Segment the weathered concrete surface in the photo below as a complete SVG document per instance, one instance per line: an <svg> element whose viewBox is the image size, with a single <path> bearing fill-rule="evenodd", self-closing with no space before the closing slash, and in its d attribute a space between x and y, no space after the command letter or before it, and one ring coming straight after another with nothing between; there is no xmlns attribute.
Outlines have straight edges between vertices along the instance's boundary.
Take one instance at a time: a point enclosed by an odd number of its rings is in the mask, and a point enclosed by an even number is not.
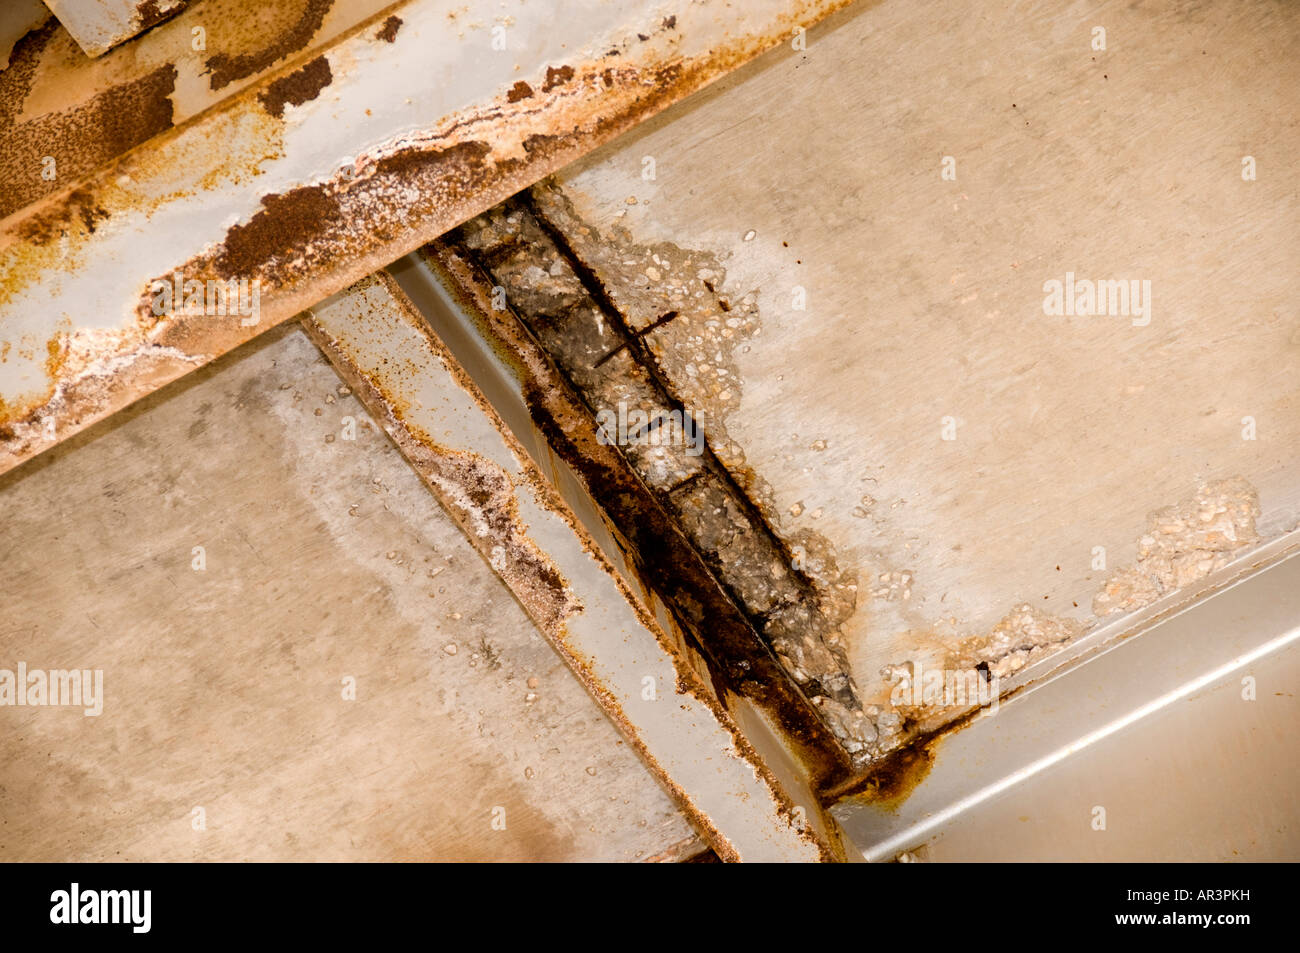
<svg viewBox="0 0 1300 953"><path fill-rule="evenodd" d="M233 354L0 480L0 593L0 669L88 667L104 670L103 714L85 718L79 709L0 706L0 858L56 860L644 860L694 835L689 826L497 578L299 328L294 327ZM356 678L355 701L344 700L342 678ZM194 546L205 548L206 570L193 570ZM195 807L205 808L206 830L193 829ZM492 828L495 807L505 808L505 830ZM342 439L349 416L356 421L356 441Z"/></svg>
<svg viewBox="0 0 1300 953"><path fill-rule="evenodd" d="M499 293L509 302L509 312L486 309L494 328L517 318L524 328L504 348L521 353L535 341L546 350L558 381L532 382L530 404L537 423L582 476L620 532L633 544L647 575L668 598L739 692L763 699L793 736L818 740L815 761L866 761L878 752L876 731L862 712L836 636L836 613L852 609L852 601L824 599L793 569L792 560L718 460L708 450L702 434L645 366L650 362L636 336L590 281L569 251L557 245L543 225L545 190L538 188L531 199L512 199L449 234L434 253L449 272L474 271L484 298ZM580 394L578 407L557 408L548 395L556 390ZM671 310L660 321L691 320L680 310ZM843 750L827 759L825 740ZM628 414L643 414L639 423L627 424Z"/></svg>
<svg viewBox="0 0 1300 953"><path fill-rule="evenodd" d="M704 414L709 441L788 541L813 532L857 578L857 610L844 627L857 684L887 695L880 668L915 656L939 662L959 638L986 635L1017 606L1092 625L1092 600L1115 569L1134 564L1149 512L1190 500L1210 481L1238 477L1258 492L1262 538L1295 524L1300 507L1300 390L1297 386L1300 211L1294 186L1300 131L1293 114L1300 73L1300 10L1284 5L1082 7L1063 3L1020 3L996 13L974 2L850 8L809 32L805 50L777 50L557 176L575 216L561 228L633 327L644 328L703 284L697 269L717 262L726 274L708 279L731 309L662 324L645 338L685 407ZM1150 280L1153 306L1149 324L1137 317L1045 315L1045 281L1079 278ZM1106 28L1106 50L1092 49L1095 25ZM1256 179L1243 180L1245 156L1254 157ZM945 156L955 159L955 181L943 178Z"/></svg>
<svg viewBox="0 0 1300 953"><path fill-rule="evenodd" d="M916 861L1250 862L1295 860L1300 854L1295 792L1300 783L1300 761L1294 757L1300 702L1294 688L1300 676L1300 532L1291 532L1265 544L1209 578L1214 594L1195 597L1182 590L1111 626L1125 633L1099 654L1005 700L994 717L978 717L929 744L921 782L903 790L904 798L880 799L880 790L855 792L832 809L867 860L892 860L905 851ZM1105 624L1080 641L1103 645Z"/></svg>

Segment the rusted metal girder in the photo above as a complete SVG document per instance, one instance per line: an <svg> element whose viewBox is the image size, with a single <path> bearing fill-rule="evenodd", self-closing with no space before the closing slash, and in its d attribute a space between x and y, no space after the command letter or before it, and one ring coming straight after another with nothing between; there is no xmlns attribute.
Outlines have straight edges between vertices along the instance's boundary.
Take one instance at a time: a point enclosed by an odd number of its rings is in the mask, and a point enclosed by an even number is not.
<svg viewBox="0 0 1300 953"><path fill-rule="evenodd" d="M0 220L42 199L59 194L134 148L193 119L291 63L327 51L347 33L393 5L393 0L281 0L273 5L256 0L198 0L139 39L91 59L40 0L24 13L20 0L15 7L0 4L0 65L8 58L11 66L0 74Z"/></svg>
<svg viewBox="0 0 1300 953"><path fill-rule="evenodd" d="M0 71L9 66L15 46L26 36L51 18L50 12L41 0L9 0L0 9ZM0 129L4 128L0 122Z"/></svg>
<svg viewBox="0 0 1300 953"><path fill-rule="evenodd" d="M45 0L46 4L74 38L87 55L95 57L155 26L180 12L191 0Z"/></svg>
<svg viewBox="0 0 1300 953"><path fill-rule="evenodd" d="M574 2L460 5L444 0L410 0L393 6L185 122L0 223L0 472L11 467L392 261L630 127L842 5L846 0L754 0L741 6L714 0L692 3ZM243 291L233 315L224 294L231 287ZM163 300L169 287L190 303Z"/></svg>
<svg viewBox="0 0 1300 953"><path fill-rule="evenodd" d="M789 780L782 784L715 693L667 611L646 591L638 593L626 582L631 566L615 567L624 557L599 520L580 520L392 278L381 273L310 309L303 322L310 334L544 634L721 856L727 860L804 861L843 859L843 846L807 789L792 794Z"/></svg>

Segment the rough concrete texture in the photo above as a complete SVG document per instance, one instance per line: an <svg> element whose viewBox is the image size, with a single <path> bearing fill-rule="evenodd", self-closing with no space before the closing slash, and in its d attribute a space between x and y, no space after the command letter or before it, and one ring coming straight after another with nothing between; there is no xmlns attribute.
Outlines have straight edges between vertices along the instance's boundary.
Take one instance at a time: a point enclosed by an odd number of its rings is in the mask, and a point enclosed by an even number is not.
<svg viewBox="0 0 1300 953"><path fill-rule="evenodd" d="M1148 532L1138 539L1138 558L1135 565L1116 571L1093 598L1093 611L1099 616L1135 610L1149 604L1169 591L1185 587L1223 567L1229 559L1261 541L1255 525L1260 513L1258 493L1243 479L1239 477L1205 484L1193 497L1150 514Z"/></svg>
<svg viewBox="0 0 1300 953"><path fill-rule="evenodd" d="M1095 625L1095 621L1019 603L983 632L954 615L908 634L910 661L886 664L857 687L840 626L853 617L859 587L855 574L840 571L833 547L825 537L806 526L775 534L782 521L770 488L744 464L744 453L725 433L730 400L743 394L732 353L761 329L754 293L729 301L725 270L715 256L664 243L638 247L624 228L614 224L606 235L577 216L571 202L549 181L458 229L456 239L500 283L504 301L524 318L596 412L619 406L655 408L671 403L689 408L706 437L728 447L725 469L737 479L727 480L681 445L629 441L623 449L647 483L663 492L693 542L751 618L840 741L855 758L870 760L898 747L923 726L935 725L911 705L896 706L890 697L904 667L917 663L1003 680L1068 643ZM1255 529L1259 495L1240 477L1204 485L1194 498L1152 514L1152 534L1140 539L1138 566L1117 572L1093 600L1095 616L1136 609L1219 568L1260 538ZM865 587L873 600L906 603L911 599L914 571L887 570L873 576ZM871 516L879 501L864 493L851 513L858 521ZM827 452L829 441L819 437L806 448L815 455ZM805 513L799 500L786 511L795 520ZM735 309L746 316L730 327L725 317ZM719 370L725 385L697 372Z"/></svg>

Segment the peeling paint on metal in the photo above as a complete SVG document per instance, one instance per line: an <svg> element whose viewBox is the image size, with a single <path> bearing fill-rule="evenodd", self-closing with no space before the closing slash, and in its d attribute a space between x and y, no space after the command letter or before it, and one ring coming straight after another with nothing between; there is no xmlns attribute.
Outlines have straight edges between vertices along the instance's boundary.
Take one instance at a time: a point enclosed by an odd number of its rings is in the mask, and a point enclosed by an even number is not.
<svg viewBox="0 0 1300 953"><path fill-rule="evenodd" d="M333 80L328 60L322 55L287 76L274 81L259 95L259 99L270 114L277 118L283 118L286 106L299 106L315 98Z"/></svg>
<svg viewBox="0 0 1300 953"><path fill-rule="evenodd" d="M198 121L163 134L60 197L53 197L4 222L0 242L0 309L6 341L30 334L49 340L63 321L121 330L125 335L119 353L132 354L142 339L140 311L152 279L174 274L202 281L233 273L261 283L261 325L201 337L230 346L294 314L446 230L709 82L779 40L793 25L810 22L844 4L759 2L742 12L707 2L676 11L671 28L664 13L647 14L630 3L598 5L578 36L557 33L546 11L520 7L499 80L481 67L491 37L486 27L457 21L457 42L447 42L446 3L412 0L400 8L403 25L391 42L375 37L381 17L360 25L324 52L333 80L315 99L287 111L282 121L267 113L257 96L301 64L292 64L223 102ZM58 382L31 365L6 369L0 361L0 391L8 423L51 415L46 405ZM109 384L106 398L56 422L55 434L67 433L141 394ZM220 353L220 349L186 346L197 322L176 320L158 335L185 353ZM47 445L4 446L0 468L8 468ZM511 104L507 93L520 78L548 91Z"/></svg>
<svg viewBox="0 0 1300 953"><path fill-rule="evenodd" d="M5 131L0 152L0 218L8 216L50 192L58 182L73 181L94 171L106 156L118 155L173 126L172 96L178 73L172 64L159 65L133 79L100 92L70 110L24 119L22 109L37 77L43 52L57 39L58 22L51 19L40 28L26 35L14 48L11 66L0 74L0 130ZM47 155L55 160L52 179L44 176Z"/></svg>
<svg viewBox="0 0 1300 953"><path fill-rule="evenodd" d="M209 77L209 84L213 90L220 90L237 80L256 75L287 56L303 48L320 28L335 0L307 0L295 10L291 8L283 12L295 18L284 23L282 29L267 31L263 36L261 44L250 50L234 53L223 51L208 57L205 62Z"/></svg>
<svg viewBox="0 0 1300 953"><path fill-rule="evenodd" d="M147 39L111 50L94 60L86 57L66 30L37 2L43 15L11 38L23 55L25 78L0 78L0 152L0 217L15 213L40 198L59 193L154 136L196 117L299 57L307 58L393 4L388 0L337 0L315 32L294 34L300 46L284 40L298 21L304 0L267 4L258 0L204 0L150 31ZM214 89L208 60L232 60L275 42L282 52L259 70ZM143 87L150 93L147 105L134 101ZM53 170L40 161L47 155L57 160Z"/></svg>
<svg viewBox="0 0 1300 953"><path fill-rule="evenodd" d="M51 16L48 9L41 0L10 0L0 11L0 70L7 68L11 62L10 58L15 46L24 36L40 28Z"/></svg>
<svg viewBox="0 0 1300 953"><path fill-rule="evenodd" d="M180 12L192 0L45 0L47 5L88 56L95 57L167 20Z"/></svg>

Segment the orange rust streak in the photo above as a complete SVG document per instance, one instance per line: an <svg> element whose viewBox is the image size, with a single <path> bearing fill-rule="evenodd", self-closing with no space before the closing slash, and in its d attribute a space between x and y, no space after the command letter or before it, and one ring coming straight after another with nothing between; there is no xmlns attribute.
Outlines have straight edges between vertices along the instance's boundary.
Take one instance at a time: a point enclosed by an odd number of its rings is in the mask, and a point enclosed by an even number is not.
<svg viewBox="0 0 1300 953"><path fill-rule="evenodd" d="M263 209L247 223L233 227L214 253L178 266L189 277L204 280L234 273L262 282L261 323L252 329L208 317L201 323L180 317L160 323L149 335L153 344L210 359L270 328L416 248L638 124L779 42L794 23L808 24L847 4L845 0L817 8L815 15L793 13L766 35L734 42L695 59L631 66L610 55L582 65L563 64L548 71L551 92L511 103L505 94L466 115L447 117L444 136L431 144L411 146L378 160L365 176L340 176L326 183L263 198ZM149 392L138 388L147 379L151 389L172 378L123 373L77 389L58 407L23 408L21 419L0 416L0 473ZM8 227L20 245L9 250L11 260L41 259L66 228L87 243L91 226L121 210L108 199L126 156L74 192L83 198L43 202ZM49 416L55 417L55 441L37 435L13 441L14 424L30 425ZM496 156L489 140L507 126L523 145L523 154ZM223 104L230 111L266 91L275 78L267 78ZM8 276L0 295L39 276L19 271ZM608 89L594 100L582 93L598 80ZM147 301L151 276L141 276L141 302ZM356 29L373 30L380 21L376 18ZM192 367L174 366L175 377Z"/></svg>

